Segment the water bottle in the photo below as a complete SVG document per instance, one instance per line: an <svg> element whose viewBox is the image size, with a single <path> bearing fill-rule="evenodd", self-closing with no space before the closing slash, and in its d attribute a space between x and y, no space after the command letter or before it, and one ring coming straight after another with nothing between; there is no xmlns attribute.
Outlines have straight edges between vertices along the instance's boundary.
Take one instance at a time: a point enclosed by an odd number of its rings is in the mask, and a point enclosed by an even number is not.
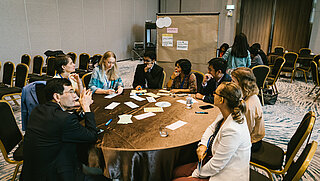
<svg viewBox="0 0 320 181"><path fill-rule="evenodd" d="M186 99L186 107L187 109L191 109L192 107L192 101L191 94L188 94L188 97Z"/></svg>

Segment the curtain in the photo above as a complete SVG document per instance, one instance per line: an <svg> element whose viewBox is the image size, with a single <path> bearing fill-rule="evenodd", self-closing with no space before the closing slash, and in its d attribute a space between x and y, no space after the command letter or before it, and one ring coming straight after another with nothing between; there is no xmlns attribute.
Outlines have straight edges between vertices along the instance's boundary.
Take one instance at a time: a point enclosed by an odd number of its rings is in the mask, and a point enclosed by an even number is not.
<svg viewBox="0 0 320 181"><path fill-rule="evenodd" d="M310 35L310 28L309 19L312 8L312 0L277 0L277 4L276 11L274 29L274 33L272 45L272 51L275 46L283 46L286 50L291 51L298 52L300 48L308 47Z"/></svg>
<svg viewBox="0 0 320 181"><path fill-rule="evenodd" d="M261 49L265 52L267 52L268 48L269 37L271 29L272 17L272 12L273 0L242 0L243 11L242 18L242 32L247 35L249 45L251 46L254 43L260 43L261 45Z"/></svg>

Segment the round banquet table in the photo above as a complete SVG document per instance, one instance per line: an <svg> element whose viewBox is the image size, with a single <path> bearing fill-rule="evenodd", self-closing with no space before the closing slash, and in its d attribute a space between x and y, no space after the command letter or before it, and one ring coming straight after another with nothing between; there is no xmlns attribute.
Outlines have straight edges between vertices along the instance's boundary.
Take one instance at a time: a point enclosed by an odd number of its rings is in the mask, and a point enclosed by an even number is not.
<svg viewBox="0 0 320 181"><path fill-rule="evenodd" d="M186 97L179 97L163 96L155 98L157 102L164 101L170 102L172 106L163 108L165 112L154 112L157 115L143 119L138 120L133 116L144 114L144 107L156 107L154 102L140 101L130 98L130 90L124 90L123 94L110 99L104 98L105 95L93 95L94 102L91 106L91 111L95 113L97 127L105 131L99 135L97 143L94 149L90 149L89 154L88 163L90 167L98 167L103 168L104 174L108 178L124 180L147 180L158 181L171 180L173 170L176 166L187 163L194 162L197 160L196 151L197 145L207 127L213 122L219 113L219 109L215 107L211 109L203 110L199 108L200 105L209 105L200 100L196 103L194 103L192 109L186 109L186 105L176 101L179 100L186 100ZM168 129L168 137L161 137L159 133L159 127L164 125L166 126L180 120L188 123L183 126L174 130ZM119 120L118 115L129 114L133 115L131 119L133 124L116 124ZM113 102L121 103L118 106L111 110L104 109ZM140 107L133 109L123 103L131 101ZM195 114L195 111L205 111L209 114ZM110 118L113 121L107 126L104 125ZM152 92L156 94L159 90L148 90L148 92ZM145 94L138 97L146 98Z"/></svg>

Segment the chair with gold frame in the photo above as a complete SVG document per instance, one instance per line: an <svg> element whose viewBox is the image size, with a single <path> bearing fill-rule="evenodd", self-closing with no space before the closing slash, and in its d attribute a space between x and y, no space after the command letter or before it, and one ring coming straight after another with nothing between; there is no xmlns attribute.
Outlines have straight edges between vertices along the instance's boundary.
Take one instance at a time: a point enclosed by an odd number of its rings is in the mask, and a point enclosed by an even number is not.
<svg viewBox="0 0 320 181"><path fill-rule="evenodd" d="M165 86L166 77L166 73L163 69L163 73L162 84L162 88L166 87Z"/></svg>
<svg viewBox="0 0 320 181"><path fill-rule="evenodd" d="M311 71L311 63L310 61L309 65L302 65L296 68L296 71L302 71L304 75L305 81L307 84L307 75L306 73ZM314 56L312 61L318 62L320 58L320 55L316 55L318 56Z"/></svg>
<svg viewBox="0 0 320 181"><path fill-rule="evenodd" d="M291 73L291 84L295 75L296 67L298 58L298 54L294 52L287 52L289 53L285 53L283 57L285 59L285 63L282 68L281 72L286 72Z"/></svg>
<svg viewBox="0 0 320 181"><path fill-rule="evenodd" d="M196 70L191 70L191 72L195 74L197 83L197 90L199 90L200 86L201 88L202 82L203 80L205 75L203 75L205 74L201 72Z"/></svg>
<svg viewBox="0 0 320 181"><path fill-rule="evenodd" d="M254 74L256 78L256 82L259 89L260 90L261 98L262 105L264 105L263 90L263 89L265 86L266 81L270 71L270 67L265 65L257 65L252 68L253 74Z"/></svg>
<svg viewBox="0 0 320 181"><path fill-rule="evenodd" d="M73 52L70 52L66 54L69 55L73 61L74 64L76 64L77 54Z"/></svg>
<svg viewBox="0 0 320 181"><path fill-rule="evenodd" d="M22 88L26 85L29 68L26 64L22 63L21 63L16 66L16 73L15 86L13 87L1 87L0 90L0 98L3 100L9 101L13 101L18 105L17 101L16 100L21 98L21 96ZM10 97L12 99L5 99L6 97ZM17 96L15 95L20 96L17 98L13 96Z"/></svg>
<svg viewBox="0 0 320 181"><path fill-rule="evenodd" d="M316 151L318 143L316 141L312 141L312 142L306 145L306 146L296 161L292 163L290 167L286 173L283 178L283 181L299 181L301 177L302 177L309 165ZM268 176L268 178L260 173L252 169L250 169L250 180L253 181L273 180L272 176L270 171L264 167L260 167L254 164L250 164L252 165L262 169L267 172Z"/></svg>
<svg viewBox="0 0 320 181"><path fill-rule="evenodd" d="M82 76L82 81L83 85L86 89L90 89L89 88L88 86L92 75L92 72L88 72L90 73L87 73Z"/></svg>
<svg viewBox="0 0 320 181"><path fill-rule="evenodd" d="M19 168L23 163L22 143L23 137L21 132L17 125L12 109L9 103L5 101L1 100L0 101L0 114L2 118L1 117L0 136L0 149L5 160L7 162L10 164L16 164L12 179L10 180L14 181L19 171ZM8 155L18 144L19 146L13 153L13 159L10 159Z"/></svg>
<svg viewBox="0 0 320 181"><path fill-rule="evenodd" d="M273 144L269 143L265 141L262 141L262 145L260 149L256 152L252 152L251 157L251 163L254 165L260 165L261 167L265 167L271 172L276 174L283 175L286 173L293 162L296 155L307 138L308 137L310 138L311 133L314 126L315 120L315 113L311 111L305 115L296 131L290 139L288 143L286 152L279 147Z"/></svg>
<svg viewBox="0 0 320 181"><path fill-rule="evenodd" d="M278 57L275 61L275 62L272 69L267 78L267 88L272 87L272 89L274 93L278 93L277 87L276 86L276 82L278 79L284 63L285 63L285 61L283 57Z"/></svg>
<svg viewBox="0 0 320 181"><path fill-rule="evenodd" d="M12 61L8 61L4 63L3 68L3 79L0 86L1 88L4 87L12 87L13 83L13 80L15 67L14 63L10 62Z"/></svg>
<svg viewBox="0 0 320 181"><path fill-rule="evenodd" d="M315 86L313 88L308 95L309 97L313 91L314 91L316 87L320 87L319 73L318 66L317 62L313 61L312 60L310 67L311 67L312 79L313 82ZM319 89L315 98L314 101L315 103L316 99L320 96Z"/></svg>
<svg viewBox="0 0 320 181"><path fill-rule="evenodd" d="M79 56L79 68L77 69L81 70L85 70L86 71L88 67L88 63L90 56L89 54L85 53L81 53Z"/></svg>
<svg viewBox="0 0 320 181"><path fill-rule="evenodd" d="M299 56L303 56L301 57L305 56L309 56L311 54L312 50L308 48L301 48L299 51Z"/></svg>
<svg viewBox="0 0 320 181"><path fill-rule="evenodd" d="M30 55L26 54L25 54L21 56L21 63L23 63L27 65L29 68L31 60L31 59Z"/></svg>

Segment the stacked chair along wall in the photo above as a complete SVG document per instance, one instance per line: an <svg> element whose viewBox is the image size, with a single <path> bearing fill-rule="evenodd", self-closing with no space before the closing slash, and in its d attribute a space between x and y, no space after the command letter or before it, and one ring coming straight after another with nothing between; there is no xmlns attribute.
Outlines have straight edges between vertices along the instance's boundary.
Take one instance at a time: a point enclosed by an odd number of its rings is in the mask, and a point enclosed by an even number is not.
<svg viewBox="0 0 320 181"><path fill-rule="evenodd" d="M18 127L12 110L11 107L8 102L1 100L0 101L0 114L2 118L0 119L1 124L0 129L0 148L4 158L7 163L12 164L16 164L12 179L10 180L14 181L19 171L19 167L23 164L23 152L22 143L23 137L21 132ZM10 159L9 156L8 156L17 145L19 145L17 149L13 152L13 159Z"/></svg>
<svg viewBox="0 0 320 181"><path fill-rule="evenodd" d="M315 85L308 95L309 97L313 91L314 91L316 87L320 87L319 73L318 66L317 62L313 61L312 60L311 65L312 80L314 84ZM320 95L319 89L318 92L314 100L314 103Z"/></svg>
<svg viewBox="0 0 320 181"><path fill-rule="evenodd" d="M29 68L30 66L31 59L30 55L26 54L25 54L21 56L21 63L23 63L27 65Z"/></svg>
<svg viewBox="0 0 320 181"><path fill-rule="evenodd" d="M11 100L16 102L14 103L18 104L15 100L20 99L22 90L22 88L26 85L29 68L26 64L22 63L21 63L16 66L16 72L15 87L1 87L0 90L0 98L3 100L11 101ZM16 95L20 96L17 98L13 97ZM11 97L11 99L4 99L7 97Z"/></svg>
<svg viewBox="0 0 320 181"><path fill-rule="evenodd" d="M260 65L253 67L252 70L256 78L256 82L258 87L260 91L261 97L262 105L264 105L263 90L264 86L265 86L266 80L268 76L270 71L270 67L265 65Z"/></svg>
<svg viewBox="0 0 320 181"><path fill-rule="evenodd" d="M315 141L311 141L313 142L306 145L306 146L301 153L296 161L291 164L286 174L284 175L283 180L286 181L299 181L302 176L307 169L317 149L318 145L319 144ZM273 180L272 176L269 170L265 170L263 167L262 169L267 172L268 176L268 177L256 171L257 170L250 169L250 180L253 181L262 181L267 180L265 181Z"/></svg>
<svg viewBox="0 0 320 181"><path fill-rule="evenodd" d="M88 86L91 78L92 72L90 72L85 74L82 76L82 82L85 88L88 89L90 88Z"/></svg>
<svg viewBox="0 0 320 181"><path fill-rule="evenodd" d="M285 48L281 46L276 46L274 49L274 53L280 56L284 56L283 55L285 52Z"/></svg>
<svg viewBox="0 0 320 181"><path fill-rule="evenodd" d="M90 55L86 53L81 53L79 56L79 68L75 70L77 71L74 72L78 73L81 78L82 78L83 75L87 73L88 69L89 59L90 59Z"/></svg>
<svg viewBox="0 0 320 181"><path fill-rule="evenodd" d="M302 65L296 68L296 71L302 71L304 75L305 81L307 84L307 75L306 73L311 71L311 62L308 63L310 64ZM314 56L313 61L318 62L320 58L320 55L316 55L318 56Z"/></svg>
<svg viewBox="0 0 320 181"><path fill-rule="evenodd" d="M299 56L309 56L311 53L312 52L311 49L307 48L301 48L299 51Z"/></svg>
<svg viewBox="0 0 320 181"><path fill-rule="evenodd" d="M280 75L280 73L285 62L284 58L282 57L278 57L275 61L275 62L272 69L267 78L267 88L272 87L272 89L274 93L278 93L277 87L276 86L276 82L278 79Z"/></svg>
<svg viewBox="0 0 320 181"><path fill-rule="evenodd" d="M74 64L76 64L77 54L73 52L70 52L66 54L69 55L73 61Z"/></svg>
<svg viewBox="0 0 320 181"><path fill-rule="evenodd" d="M9 62L5 62L3 66L3 78L2 82L0 86L0 88L5 87L12 87L13 83L13 79L15 66L13 62L7 61Z"/></svg>
<svg viewBox="0 0 320 181"><path fill-rule="evenodd" d="M296 65L298 58L298 54L294 52L287 52L289 53L285 53L283 57L284 57L285 61L285 63L282 68L282 71L280 72L286 72L291 73L291 82L292 82L295 75Z"/></svg>
<svg viewBox="0 0 320 181"><path fill-rule="evenodd" d="M46 75L42 75L42 68L44 60L42 56L39 55L34 58L34 62L33 73L31 74L29 74L29 81L30 83L36 81L46 81L51 79L54 74L54 57L49 57L47 60ZM48 72L49 70L49 74Z"/></svg>
<svg viewBox="0 0 320 181"><path fill-rule="evenodd" d="M305 115L296 131L289 141L287 147L287 151L285 152L279 147L273 144L263 141L262 140L262 145L260 149L256 152L252 152L251 157L251 164L259 166L260 168L263 167L273 173L282 175L286 174L289 168L294 161L296 155L307 138L309 136L310 137L315 121L315 116L314 112L310 111Z"/></svg>
<svg viewBox="0 0 320 181"><path fill-rule="evenodd" d="M199 90L199 86L200 88L204 77L204 73L201 72L196 70L191 70L191 72L195 74L197 83L197 90Z"/></svg>

